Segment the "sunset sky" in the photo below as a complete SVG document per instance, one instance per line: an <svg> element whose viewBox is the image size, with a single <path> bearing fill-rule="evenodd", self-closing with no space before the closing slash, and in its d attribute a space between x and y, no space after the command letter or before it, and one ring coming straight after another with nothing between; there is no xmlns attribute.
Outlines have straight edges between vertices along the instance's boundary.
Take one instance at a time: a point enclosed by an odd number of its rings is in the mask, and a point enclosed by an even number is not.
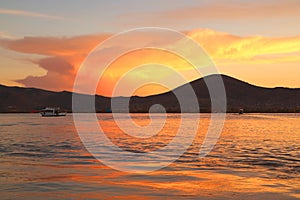
<svg viewBox="0 0 300 200"><path fill-rule="evenodd" d="M72 90L76 73L82 62L92 49L101 42L113 35L125 30L140 27L160 27L174 29L187 35L199 43L213 59L220 73L234 77L256 85L267 87L300 87L300 0L226 0L222 1L212 0L162 0L145 1L137 0L95 1L61 1L56 0L50 1L32 0L28 1L0 0L0 84L42 88L56 91L65 90ZM110 95L112 86L120 76L121 68L128 66L132 67L153 62L160 63L176 68L180 67L182 74L189 70L183 67L188 64L179 59L161 52L145 51L138 51L125 56L113 63L110 71L104 79L103 84L98 91L99 94ZM150 73L148 68L143 68L132 77L132 81L156 72L161 80L170 73L155 67ZM144 95L163 92L164 88L153 88L149 87L135 94ZM190 81L200 77L190 76Z"/></svg>

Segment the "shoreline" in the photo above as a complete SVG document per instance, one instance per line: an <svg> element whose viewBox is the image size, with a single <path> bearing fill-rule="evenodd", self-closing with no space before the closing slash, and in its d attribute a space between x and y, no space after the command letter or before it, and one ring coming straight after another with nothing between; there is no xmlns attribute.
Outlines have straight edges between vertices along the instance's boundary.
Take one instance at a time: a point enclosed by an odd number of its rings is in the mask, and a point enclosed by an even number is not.
<svg viewBox="0 0 300 200"><path fill-rule="evenodd" d="M226 112L225 114L237 114L241 115L246 114L296 114L300 113L300 111L296 111L298 112L245 112L242 114L237 113L239 112ZM159 114L165 114L163 113L172 114L198 114L196 113L203 114L223 114L225 113L223 112L152 112L150 113ZM39 112L0 112L0 114L39 114ZM97 114L114 114L112 113L119 114L125 114L128 112L95 112ZM130 112L128 113L135 114L149 114L149 112ZM89 114L93 114L94 112L78 112L76 113ZM68 114L73 114L73 112L65 112Z"/></svg>

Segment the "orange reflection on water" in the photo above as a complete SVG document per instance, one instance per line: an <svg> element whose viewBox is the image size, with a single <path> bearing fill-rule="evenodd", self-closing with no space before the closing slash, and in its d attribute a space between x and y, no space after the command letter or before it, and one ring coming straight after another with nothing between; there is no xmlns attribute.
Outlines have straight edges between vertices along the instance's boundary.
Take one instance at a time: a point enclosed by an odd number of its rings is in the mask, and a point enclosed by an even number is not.
<svg viewBox="0 0 300 200"><path fill-rule="evenodd" d="M216 199L220 198L243 199L288 199L299 198L300 178L299 174L300 140L300 119L298 115L290 114L260 114L228 115L222 134L212 152L204 158L199 158L198 153L210 120L209 114L201 114L200 126L197 137L192 145L178 160L167 167L155 172L142 174L135 174L116 171L96 160L83 146L74 128L72 116L68 116L62 120L49 119L41 118L35 115L12 115L0 116L1 122L0 130L2 134L0 145L1 154L0 177L1 198L6 199L20 198L25 199L34 199L43 196L43 198L114 199L163 199L167 198L178 199L182 198L197 199ZM101 114L99 123L103 126L109 137L117 144L122 144L121 137L128 146L127 150L137 149L141 151L148 151L165 144L173 137L181 117L177 114L171 114L162 132L157 136L146 139L136 139L118 130L114 121L109 119L111 115ZM148 124L147 114L132 115L140 126ZM126 164L126 159L121 162Z"/></svg>

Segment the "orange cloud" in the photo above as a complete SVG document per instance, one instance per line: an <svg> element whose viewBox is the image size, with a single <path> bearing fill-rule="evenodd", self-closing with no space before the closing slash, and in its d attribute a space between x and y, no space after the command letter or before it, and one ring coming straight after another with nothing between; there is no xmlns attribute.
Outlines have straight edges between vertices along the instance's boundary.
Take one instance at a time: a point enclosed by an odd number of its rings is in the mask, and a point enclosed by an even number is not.
<svg viewBox="0 0 300 200"><path fill-rule="evenodd" d="M46 37L25 37L22 39L11 40L13 39L0 39L0 46L7 49L18 52L29 54L36 54L44 56L44 58L36 60L31 60L29 61L48 71L48 73L44 76L29 76L22 80L16 80L16 81L25 85L25 86L36 87L52 90L72 90L74 78L80 65L87 55L94 47L109 36L108 34L95 35L79 36L70 38Z"/></svg>
<svg viewBox="0 0 300 200"><path fill-rule="evenodd" d="M48 71L46 75L38 77L31 76L18 81L26 86L55 90L72 90L73 83L79 66L91 50L98 44L110 36L109 34L100 34L98 35L90 35L67 38L45 37L26 37L22 39L0 39L0 46L7 49L22 53L43 55L43 58L30 61ZM277 38L258 36L242 37L207 29L198 29L185 33L204 47L204 48L217 64L226 73L224 66L240 66L234 70L239 71L244 66L252 67L259 66L277 66L282 63L282 65L300 63L300 36L296 37L287 37ZM197 74L191 65L181 58L172 54L166 52L145 49L123 55L111 64L100 81L97 93L109 96L118 80L128 71L136 67L144 64L155 63L168 66L183 74L189 81L199 78L199 74ZM171 80L172 73L154 64L134 71L125 78L126 82L122 87L126 96L126 89L143 81L152 81L157 82L161 80ZM168 89L151 85L141 88L133 94L138 95L146 95L163 92ZM112 47L107 47L108 53L119 47L120 43ZM252 79L255 83L255 75L252 75ZM174 87L178 86L178 82L172 86ZM135 38L142 40L145 38Z"/></svg>
<svg viewBox="0 0 300 200"><path fill-rule="evenodd" d="M291 37L275 38L259 36L243 37L231 35L229 34L206 29L199 29L188 33L189 36L195 40L204 47L216 62L221 64L240 63L250 63L254 64L273 63L287 62L288 61L292 62L296 62L300 61L300 36L295 37Z"/></svg>
<svg viewBox="0 0 300 200"><path fill-rule="evenodd" d="M21 39L13 40L4 39L0 40L0 45L5 48L19 52L26 53L36 54L50 56L71 56L75 54L78 55L82 54L86 54L93 48L102 41L110 36L109 34L100 34L98 35L90 35L71 37L25 37Z"/></svg>

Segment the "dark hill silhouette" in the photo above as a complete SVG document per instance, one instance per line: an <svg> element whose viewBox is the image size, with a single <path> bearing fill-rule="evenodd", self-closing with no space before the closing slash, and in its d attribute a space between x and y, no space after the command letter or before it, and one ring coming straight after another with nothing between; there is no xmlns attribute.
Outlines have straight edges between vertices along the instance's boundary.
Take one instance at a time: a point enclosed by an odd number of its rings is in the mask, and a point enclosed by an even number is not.
<svg viewBox="0 0 300 200"><path fill-rule="evenodd" d="M222 75L226 92L227 100L227 112L238 112L239 108L243 108L247 112L300 112L300 89L280 88L267 88L255 86L231 77L224 75ZM71 112L72 108L72 93L67 91L56 92L33 88L11 87L0 85L0 112L30 112L39 110L46 106L60 107L64 110ZM180 112L180 106L173 92L184 94L188 86L186 84L177 88L172 91L161 94L144 97L130 97L130 109L131 112L148 112L150 107L155 104L160 104L164 106L167 112ZM201 112L211 112L210 107L210 98L207 87L203 78L200 78L190 83L194 90L200 105ZM96 112L108 112L111 110L110 105L111 98L96 95ZM129 98L129 97L117 97L112 98L121 104ZM195 105L190 105L189 110L183 110L183 112L196 112ZM84 98L94 97L91 95L85 95L77 94ZM79 111L86 112L90 112L83 106ZM216 76L211 74L211 76L205 77L205 79L212 79ZM116 108L115 112L123 112L124 110ZM155 112L161 112L158 108Z"/></svg>

